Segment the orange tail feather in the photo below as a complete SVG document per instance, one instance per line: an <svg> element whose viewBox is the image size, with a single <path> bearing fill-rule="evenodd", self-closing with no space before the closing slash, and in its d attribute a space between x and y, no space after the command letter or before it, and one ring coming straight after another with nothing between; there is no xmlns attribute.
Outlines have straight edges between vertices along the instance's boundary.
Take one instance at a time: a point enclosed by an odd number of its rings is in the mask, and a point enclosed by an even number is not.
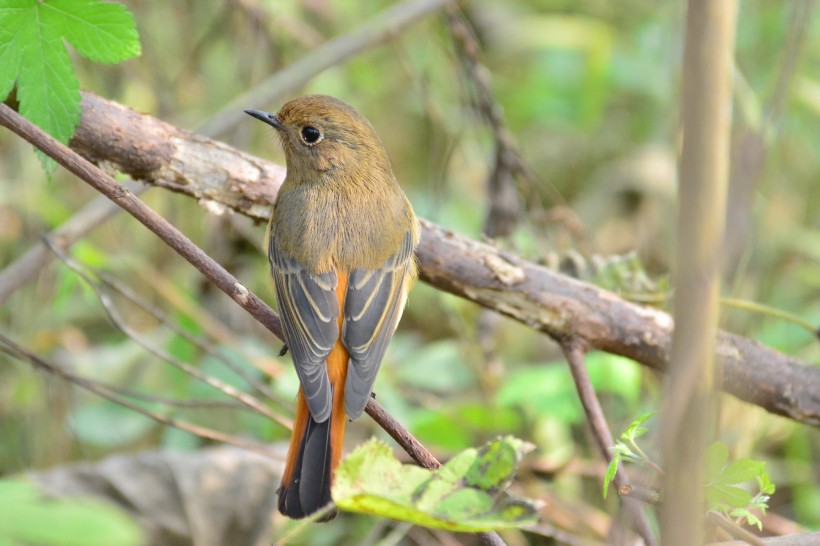
<svg viewBox="0 0 820 546"><path fill-rule="evenodd" d="M279 495L278 508L282 514L295 519L306 517L322 508L332 501L330 490L335 470L341 460L345 428L347 420L344 401L344 392L349 356L340 338L327 358L327 370L333 394L331 417L321 423L316 422L311 415L301 388L297 394L296 414L281 486L278 491ZM344 309L344 296L347 286L347 275L340 274L337 292L340 304L340 309ZM332 512L321 521L326 521L335 517L336 513ZM339 324L340 333L343 319L340 315Z"/></svg>

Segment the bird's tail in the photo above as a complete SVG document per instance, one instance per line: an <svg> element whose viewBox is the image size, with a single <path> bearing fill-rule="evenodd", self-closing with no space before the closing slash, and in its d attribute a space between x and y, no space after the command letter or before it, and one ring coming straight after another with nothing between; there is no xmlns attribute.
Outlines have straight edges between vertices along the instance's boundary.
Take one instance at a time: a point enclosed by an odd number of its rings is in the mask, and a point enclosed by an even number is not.
<svg viewBox="0 0 820 546"><path fill-rule="evenodd" d="M347 352L339 342L327 359L329 377L333 393L333 406L330 418L320 423L313 419L300 387L297 397L296 415L283 477L279 491L278 508L281 513L291 518L298 519L311 515L331 502L331 485L334 473L342 455L345 426L347 421L344 403L344 389L348 360ZM320 521L327 521L337 516L334 510Z"/></svg>

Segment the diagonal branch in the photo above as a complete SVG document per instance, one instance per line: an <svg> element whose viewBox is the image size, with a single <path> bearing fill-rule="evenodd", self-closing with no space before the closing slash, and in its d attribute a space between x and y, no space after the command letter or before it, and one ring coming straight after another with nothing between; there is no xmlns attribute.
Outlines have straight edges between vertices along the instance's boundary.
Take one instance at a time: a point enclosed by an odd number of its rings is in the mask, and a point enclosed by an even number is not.
<svg viewBox="0 0 820 546"><path fill-rule="evenodd" d="M290 420L273 412L264 404L249 394L234 387L215 377L205 373L197 368L172 356L146 339L129 326L113 302L108 292L98 280L93 278L86 270L56 247L45 241L64 264L82 278L96 294L109 318L119 330L150 354L180 370L184 373L192 377L232 398L247 408L275 422L286 429L292 429L293 424Z"/></svg>
<svg viewBox="0 0 820 546"><path fill-rule="evenodd" d="M256 442L228 434L195 424L156 413L128 400L106 384L80 376L51 363L31 353L4 335L0 332L0 351L29 364L47 373L61 378L93 393L147 417L161 424L177 428L204 438L236 446L268 457L272 456L271 452L264 446Z"/></svg>

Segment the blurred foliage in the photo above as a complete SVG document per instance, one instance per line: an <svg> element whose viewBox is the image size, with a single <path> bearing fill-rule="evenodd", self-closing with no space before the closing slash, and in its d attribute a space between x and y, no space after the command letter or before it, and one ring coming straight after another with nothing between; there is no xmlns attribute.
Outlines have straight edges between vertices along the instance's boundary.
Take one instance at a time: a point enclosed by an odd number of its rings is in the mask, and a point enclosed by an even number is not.
<svg viewBox="0 0 820 546"><path fill-rule="evenodd" d="M143 533L135 522L124 514L122 510L99 501L86 499L70 499L56 500L47 498L39 492L35 486L24 481L0 480L0 504L4 508L0 512L0 544L12 546L22 544L33 546L138 546L144 542Z"/></svg>
<svg viewBox="0 0 820 546"><path fill-rule="evenodd" d="M585 257L635 252L644 272L661 287L671 267L683 3L650 1L476 0L465 3L465 13L475 30L496 100L537 179L518 184L526 208L513 235L499 243L531 259L549 263L573 251ZM600 484L605 468L588 433L572 382L555 344L537 332L418 283L375 386L380 401L442 458L503 433L533 441L537 450L525 460L516 486L551 503L541 516L560 529L600 540L617 501L601 499ZM74 55L80 86L193 131L234 97L330 38L346 33L392 3L386 0L272 0L125 1L137 20L143 56L116 66L101 66ZM464 75L444 18L433 16L316 77L301 91L333 94L355 105L373 122L389 151L395 171L420 215L471 237L480 237L487 209L486 180L493 167L493 133L473 107L474 87ZM814 10L782 113L764 132L766 158L751 202L752 231L723 292L785 310L820 325L820 18ZM71 255L85 265L113 276L195 335L208 337L237 367L269 383L279 399L269 405L286 415L297 384L288 357L275 357L281 345L133 220L121 214L74 247ZM69 269L54 262L0 307L0 330L39 355L86 376L167 398L211 400L225 397L157 359L112 325L94 292ZM76 460L157 446L194 450L205 441L162 426L0 355L0 474L39 469ZM764 459L777 491L769 501L770 511L809 527L820 528L820 437L817 432L724 396L720 431L732 458ZM47 181L28 145L0 131L0 268L11 262L96 195L60 169ZM737 43L735 133L761 130L785 62L784 46L792 33L794 3L745 0L741 5ZM153 188L143 199L269 302L273 298L261 245L265 229L239 217L212 217L189 199ZM586 360L612 429L622 430L643 412L658 406L659 377L635 364L606 354L590 354ZM207 352L195 347L120 296L114 300L131 329L172 355L245 390L248 384ZM820 362L818 340L796 326L768 316L727 307L722 326L812 363ZM289 432L254 414L213 407L167 407L158 400L139 403L173 416L265 441L284 440ZM381 524L346 514L332 525L310 530L310 544L358 544ZM282 163L282 152L263 125L248 121L222 139L245 150ZM349 427L348 449L381 432L365 418ZM655 437L650 433L641 446L653 455ZM274 110L290 96L275 103L246 106Z"/></svg>

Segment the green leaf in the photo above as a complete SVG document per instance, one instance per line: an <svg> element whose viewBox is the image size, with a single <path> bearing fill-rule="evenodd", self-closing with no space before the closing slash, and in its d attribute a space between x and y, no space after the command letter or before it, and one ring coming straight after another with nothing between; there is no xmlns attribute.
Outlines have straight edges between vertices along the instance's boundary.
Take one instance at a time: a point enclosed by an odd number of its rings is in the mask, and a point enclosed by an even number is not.
<svg viewBox="0 0 820 546"><path fill-rule="evenodd" d="M139 54L139 43L133 19L121 4L102 2L95 0L0 0L0 88L0 99L5 100L16 82L21 114L60 142L67 143L79 121L81 112L79 87L64 40L71 42L80 53L95 60L114 62ZM43 164L47 171L53 169L54 163L47 159Z"/></svg>
<svg viewBox="0 0 820 546"><path fill-rule="evenodd" d="M510 408L500 408L496 406L475 402L467 402L456 406L454 414L454 418L462 424L462 428L483 432L489 437L518 430L523 426L520 412Z"/></svg>
<svg viewBox="0 0 820 546"><path fill-rule="evenodd" d="M759 487L761 493L765 495L772 495L775 491L775 485L771 481L770 476L765 472L761 472L761 474L755 477Z"/></svg>
<svg viewBox="0 0 820 546"><path fill-rule="evenodd" d="M647 412L636 419L630 424L621 436L622 439L633 441L647 432L646 428L641 425L654 415L654 412Z"/></svg>
<svg viewBox="0 0 820 546"><path fill-rule="evenodd" d="M722 505L727 505L732 508L742 508L748 506L754 496L744 489L730 485L715 485L707 488L706 493L707 500L713 508Z"/></svg>
<svg viewBox="0 0 820 546"><path fill-rule="evenodd" d="M724 484L739 484L755 478L763 473L766 465L766 461L757 461L749 459L740 459L733 462L719 474L717 483Z"/></svg>
<svg viewBox="0 0 820 546"><path fill-rule="evenodd" d="M519 454L525 453L531 450L532 446L521 440L509 436L503 441L491 442L480 448L474 461L465 476L465 481L468 486L475 487L488 491L495 491L504 489L510 485L515 475L517 464L520 458Z"/></svg>
<svg viewBox="0 0 820 546"><path fill-rule="evenodd" d="M452 340L442 340L415 348L406 357L401 359L401 364L397 369L398 376L402 382L429 391L433 391L441 393L460 393L469 388L474 381L473 374L464 357L464 352L459 342Z"/></svg>
<svg viewBox="0 0 820 546"><path fill-rule="evenodd" d="M768 509L768 501L771 497L767 495L759 494L752 499L748 507L760 510L764 515Z"/></svg>
<svg viewBox="0 0 820 546"><path fill-rule="evenodd" d="M597 392L610 392L621 396L631 406L638 403L642 390L642 374L641 367L634 360L604 352L596 351L588 354L586 362L590 379Z"/></svg>
<svg viewBox="0 0 820 546"><path fill-rule="evenodd" d="M606 499L608 493L609 485L615 477L620 461L620 453L616 450L607 468L604 479L603 488L603 498Z"/></svg>
<svg viewBox="0 0 820 546"><path fill-rule="evenodd" d="M735 508L730 511L729 515L736 518L739 517L746 519L747 525L756 525L758 529L762 531L762 522L756 515L752 513L748 510L744 508Z"/></svg>
<svg viewBox="0 0 820 546"><path fill-rule="evenodd" d="M728 459L728 449L726 445L721 442L717 441L709 445L705 451L705 474L707 483L714 483L716 482Z"/></svg>
<svg viewBox="0 0 820 546"><path fill-rule="evenodd" d="M16 42L21 48L21 59L17 81L21 115L28 119L61 142L66 143L80 119L80 97L78 84L71 66L70 58L63 42L59 26L47 17L42 17L40 4L36 2L28 14L24 23L18 28ZM4 26L7 22L0 18L0 26Z"/></svg>
<svg viewBox="0 0 820 546"><path fill-rule="evenodd" d="M140 529L131 519L120 510L109 504L87 499L52 499L42 496L32 484L23 481L1 480L0 485L0 527L0 543L13 544L30 544L40 546L136 546L143 543L144 538Z"/></svg>
<svg viewBox="0 0 820 546"><path fill-rule="evenodd" d="M579 402L571 376L566 366L552 365L540 365L518 368L507 375L504 382L496 393L496 404L502 407L520 407L534 416L550 416L564 423L576 423L583 420L583 410Z"/></svg>
<svg viewBox="0 0 820 546"><path fill-rule="evenodd" d="M533 446L510 436L490 443L479 449L470 448L457 455L437 471L429 471L413 465L402 465L393 455L389 447L381 441L371 440L350 454L337 469L333 490L333 497L339 509L387 517L429 527L464 532L486 531L529 524L535 522L539 506L537 501L514 498L501 491L512 479L516 467L521 458Z"/></svg>
<svg viewBox="0 0 820 546"><path fill-rule="evenodd" d="M0 20L4 24L0 24L0 65L0 101L4 101L10 93L17 78L22 56L22 48L18 40L19 33L14 30L25 26L28 15L27 7L31 4L31 0L5 0L0 6Z"/></svg>
<svg viewBox="0 0 820 546"><path fill-rule="evenodd" d="M43 4L43 12L60 27L65 38L80 54L94 61L106 63L116 63L140 54L140 43L135 23L132 14L120 3L104 3L97 0L51 0Z"/></svg>

